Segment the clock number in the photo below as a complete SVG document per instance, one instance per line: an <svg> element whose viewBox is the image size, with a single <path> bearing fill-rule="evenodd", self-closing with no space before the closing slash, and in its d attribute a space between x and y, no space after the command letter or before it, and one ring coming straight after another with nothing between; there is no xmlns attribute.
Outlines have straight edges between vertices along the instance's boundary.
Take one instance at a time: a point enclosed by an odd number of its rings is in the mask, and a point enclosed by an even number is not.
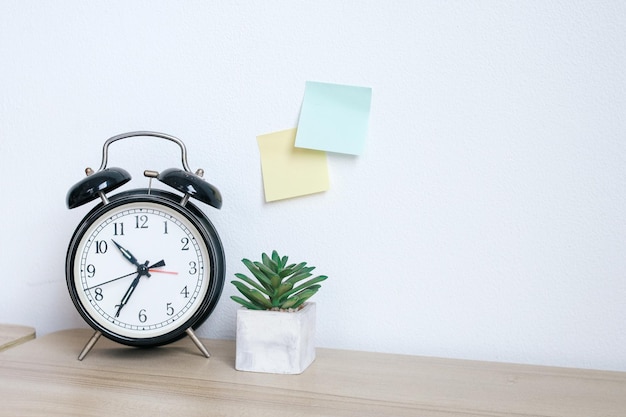
<svg viewBox="0 0 626 417"><path fill-rule="evenodd" d="M104 240L100 240L102 241L96 241L94 242L95 246L96 254L103 254L107 252L108 248L107 242Z"/></svg>
<svg viewBox="0 0 626 417"><path fill-rule="evenodd" d="M147 310L143 309L139 311L138 318L141 323L145 323L147 320L146 311Z"/></svg>
<svg viewBox="0 0 626 417"><path fill-rule="evenodd" d="M168 222L166 221L164 221L164 234L168 234Z"/></svg>
<svg viewBox="0 0 626 417"><path fill-rule="evenodd" d="M136 222L135 228L139 228L143 229L144 228L148 228L147 221L148 223L148 216L146 215L143 215L139 216L135 216Z"/></svg>
<svg viewBox="0 0 626 417"><path fill-rule="evenodd" d="M121 223L114 223L114 235L116 236L120 235L124 235L124 224L120 222Z"/></svg>
<svg viewBox="0 0 626 417"><path fill-rule="evenodd" d="M186 237L185 237L181 239L181 242L183 245L181 249L181 250L185 251L189 250L189 239Z"/></svg>
<svg viewBox="0 0 626 417"><path fill-rule="evenodd" d="M195 275L197 272L197 265L195 261L190 261L189 264L190 267L189 272L190 275Z"/></svg>
<svg viewBox="0 0 626 417"><path fill-rule="evenodd" d="M167 303L166 310L167 310L167 314L168 316L172 316L173 315L175 311L173 307L172 308L172 303Z"/></svg>
<svg viewBox="0 0 626 417"><path fill-rule="evenodd" d="M180 294L184 296L184 298L188 298L189 296L189 292L187 288L187 286L186 286L181 290Z"/></svg>
<svg viewBox="0 0 626 417"><path fill-rule="evenodd" d="M101 288L99 287L94 290L94 296L95 300L99 302L103 300L103 292Z"/></svg>
<svg viewBox="0 0 626 417"><path fill-rule="evenodd" d="M87 278L91 278L95 276L96 267L92 264L90 264L86 266Z"/></svg>

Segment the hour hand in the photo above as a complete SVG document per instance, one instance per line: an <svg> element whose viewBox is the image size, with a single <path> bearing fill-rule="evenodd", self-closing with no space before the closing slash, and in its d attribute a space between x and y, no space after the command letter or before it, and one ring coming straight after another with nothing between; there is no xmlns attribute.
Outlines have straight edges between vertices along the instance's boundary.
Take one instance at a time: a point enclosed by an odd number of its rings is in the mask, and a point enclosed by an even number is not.
<svg viewBox="0 0 626 417"><path fill-rule="evenodd" d="M112 241L117 247L126 259L134 265L138 267L142 266L138 262L136 258L127 250L117 243L115 240L111 239Z"/></svg>

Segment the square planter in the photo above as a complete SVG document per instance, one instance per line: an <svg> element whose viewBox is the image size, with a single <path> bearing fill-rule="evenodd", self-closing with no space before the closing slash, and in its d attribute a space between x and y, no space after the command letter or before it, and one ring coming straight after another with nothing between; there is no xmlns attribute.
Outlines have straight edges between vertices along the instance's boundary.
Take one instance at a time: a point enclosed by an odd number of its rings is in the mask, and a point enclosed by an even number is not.
<svg viewBox="0 0 626 417"><path fill-rule="evenodd" d="M305 304L303 308L295 312L266 311L250 310L243 307L237 310L236 351L236 370L245 371L281 374L300 374L315 360L315 326L316 308L315 303L310 302Z"/></svg>

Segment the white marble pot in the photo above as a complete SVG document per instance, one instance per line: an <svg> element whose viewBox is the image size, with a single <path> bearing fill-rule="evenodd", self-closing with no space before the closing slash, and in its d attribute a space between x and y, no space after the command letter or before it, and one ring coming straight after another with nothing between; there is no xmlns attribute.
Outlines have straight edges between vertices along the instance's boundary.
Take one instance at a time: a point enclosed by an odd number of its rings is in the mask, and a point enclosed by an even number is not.
<svg viewBox="0 0 626 417"><path fill-rule="evenodd" d="M243 307L237 310L236 353L236 370L245 371L281 374L300 374L315 360L315 326L316 308L315 303L310 302L305 304L303 308L295 312L266 311L250 310Z"/></svg>

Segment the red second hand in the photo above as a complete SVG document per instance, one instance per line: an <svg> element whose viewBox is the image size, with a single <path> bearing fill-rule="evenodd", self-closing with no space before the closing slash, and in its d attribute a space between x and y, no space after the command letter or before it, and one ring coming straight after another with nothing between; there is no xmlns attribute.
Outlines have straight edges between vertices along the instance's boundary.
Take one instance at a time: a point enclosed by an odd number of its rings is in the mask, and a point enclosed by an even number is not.
<svg viewBox="0 0 626 417"><path fill-rule="evenodd" d="M148 271L152 273L156 273L173 274L178 274L178 272L170 271L166 271L158 269L149 269Z"/></svg>

